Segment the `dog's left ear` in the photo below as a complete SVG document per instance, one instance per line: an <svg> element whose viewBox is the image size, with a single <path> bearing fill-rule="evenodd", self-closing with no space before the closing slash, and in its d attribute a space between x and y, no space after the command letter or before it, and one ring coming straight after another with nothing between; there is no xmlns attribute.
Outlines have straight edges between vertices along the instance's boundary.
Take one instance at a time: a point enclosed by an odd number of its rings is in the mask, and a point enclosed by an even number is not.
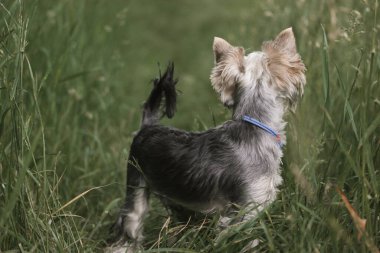
<svg viewBox="0 0 380 253"><path fill-rule="evenodd" d="M233 95L235 91L237 85L241 77L244 72L244 49L240 47L235 47L222 38L216 37L215 36L213 45L214 57L214 61L215 65L212 71L210 78L213 87L221 96L221 100L225 106L230 107L234 105Z"/></svg>
<svg viewBox="0 0 380 253"><path fill-rule="evenodd" d="M223 39L218 37L214 37L213 47L214 55L214 63L216 64L222 60L222 58L226 56L233 48L227 41Z"/></svg>
<svg viewBox="0 0 380 253"><path fill-rule="evenodd" d="M295 37L292 28L287 28L280 33L273 41L265 42L262 47L263 52L267 54L267 66L273 81L280 90L283 96L287 97L291 105L294 105L298 97L303 94L303 88L306 83L305 73L306 69L300 56L297 51Z"/></svg>

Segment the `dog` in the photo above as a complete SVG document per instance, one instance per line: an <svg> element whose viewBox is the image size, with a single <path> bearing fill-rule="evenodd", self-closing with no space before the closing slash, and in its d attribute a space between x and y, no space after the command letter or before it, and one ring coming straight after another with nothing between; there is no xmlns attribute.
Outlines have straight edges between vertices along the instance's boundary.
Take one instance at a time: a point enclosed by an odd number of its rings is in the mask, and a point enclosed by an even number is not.
<svg viewBox="0 0 380 253"><path fill-rule="evenodd" d="M286 144L284 116L289 109L294 109L306 83L305 73L306 69L300 56L297 52L295 38L291 27L282 31L274 40L262 43L262 51L246 54L243 48L233 46L224 39L215 37L213 44L215 63L210 77L213 88L220 94L221 102L232 110L232 118L221 125L202 132L189 132L158 124L161 116L165 116L169 118L173 117L176 109L176 86L177 81L174 77L174 64L170 63L165 73L155 80L153 89L144 105L141 126L131 145L127 173L126 199L113 229L117 236L119 245L124 245L123 249L138 247L143 238L142 232L143 220L149 205L149 192L155 192L170 207L177 207L206 214L218 210L225 210L232 205L253 207L244 219L250 219L275 200L278 188L282 181L280 167L283 154L282 147ZM229 218L222 217L221 221L228 226Z"/></svg>

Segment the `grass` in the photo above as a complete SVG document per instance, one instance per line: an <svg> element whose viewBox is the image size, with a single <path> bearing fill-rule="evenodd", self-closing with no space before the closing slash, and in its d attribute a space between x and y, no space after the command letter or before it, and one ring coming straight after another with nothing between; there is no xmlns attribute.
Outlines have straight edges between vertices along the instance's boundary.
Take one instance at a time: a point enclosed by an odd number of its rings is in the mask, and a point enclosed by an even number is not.
<svg viewBox="0 0 380 253"><path fill-rule="evenodd" d="M0 252L101 252L111 224L124 196L125 166L132 134L139 126L141 104L150 89L149 81L158 74L157 61L164 65L170 60L176 62L180 94L178 111L173 120L163 123L190 130L202 130L220 123L230 116L220 103L208 80L213 61L211 46L213 36L219 36L251 50L258 50L263 40L271 39L283 28L294 26L298 48L308 69L305 93L296 113L288 116L288 138L283 165L284 182L276 202L255 220L219 231L215 225L216 217L210 217L199 223L182 224L171 219L156 200L152 201L152 209L146 221L145 252L239 252L251 239L260 239L258 252L377 252L380 245L380 110L379 2L375 0L357 1L251 1L247 0L231 1L153 1L143 0L85 1L63 0L54 2L39 0L0 1ZM338 189L342 190L358 216L344 203ZM358 217L366 220L365 230L358 225Z"/></svg>

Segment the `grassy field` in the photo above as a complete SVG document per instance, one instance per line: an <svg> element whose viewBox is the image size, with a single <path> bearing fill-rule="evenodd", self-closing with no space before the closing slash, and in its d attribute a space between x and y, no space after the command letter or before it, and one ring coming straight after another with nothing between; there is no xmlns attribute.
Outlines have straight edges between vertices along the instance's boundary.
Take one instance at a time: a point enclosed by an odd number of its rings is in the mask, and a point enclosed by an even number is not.
<svg viewBox="0 0 380 253"><path fill-rule="evenodd" d="M283 184L277 200L255 220L232 226L221 233L215 225L216 217L209 217L199 224L181 224L168 217L167 213L154 198L145 228L145 252L239 252L250 240L259 239L258 252L379 252L380 242L380 39L379 4L377 0L315 0L251 1L207 0L203 1L179 0L98 0L94 1L2 0L0 4L0 252L101 252L111 224L124 197L125 167L133 132L139 128L141 106L150 89L150 80L158 74L158 62L163 68L169 60L174 60L179 81L179 102L176 117L162 123L190 130L204 130L229 118L230 114L220 103L210 84L209 75L213 65L212 42L214 36L222 37L249 50L259 50L262 42L273 38L284 28L292 26L295 32L299 51L308 69L305 93L296 113L287 116L288 141L283 162ZM361 226L359 217L366 220L366 226ZM344 195L352 206L343 203Z"/></svg>

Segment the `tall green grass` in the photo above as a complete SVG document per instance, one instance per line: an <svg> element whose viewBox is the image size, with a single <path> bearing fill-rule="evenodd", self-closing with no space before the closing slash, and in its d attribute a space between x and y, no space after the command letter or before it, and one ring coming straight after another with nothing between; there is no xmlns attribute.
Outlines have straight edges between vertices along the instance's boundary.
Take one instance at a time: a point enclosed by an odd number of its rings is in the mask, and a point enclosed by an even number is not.
<svg viewBox="0 0 380 253"><path fill-rule="evenodd" d="M216 215L197 222L180 223L169 216L156 199L152 199L152 209L146 220L144 248L146 252L240 252L252 239L260 239L257 252L375 252L380 245L380 106L379 1L275 1L255 2L247 0L229 1L124 1L37 1L0 1L0 252L101 252L124 193L125 166L133 131L138 130L141 104L150 89L149 81L158 74L157 61L164 65L171 59L176 63L180 92L178 112L173 120L163 123L190 130L202 130L220 123L229 117L209 84L208 76L213 63L211 47L213 36L219 36L251 50L258 50L263 40L271 39L284 28L292 25L296 33L298 48L308 69L305 94L295 114L288 115L288 138L283 167L284 182L276 202L254 220L237 224L222 231L216 226ZM365 231L361 236L337 189L342 190L360 217L367 220Z"/></svg>

